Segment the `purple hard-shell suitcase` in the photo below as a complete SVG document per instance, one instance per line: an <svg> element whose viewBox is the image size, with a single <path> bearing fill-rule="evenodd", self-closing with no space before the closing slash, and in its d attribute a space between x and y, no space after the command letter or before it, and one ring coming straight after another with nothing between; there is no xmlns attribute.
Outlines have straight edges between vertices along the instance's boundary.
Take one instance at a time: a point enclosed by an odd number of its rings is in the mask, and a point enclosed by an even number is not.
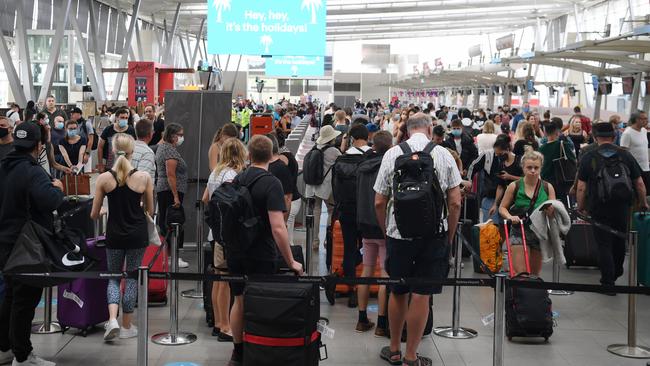
<svg viewBox="0 0 650 366"><path fill-rule="evenodd" d="M58 321L64 330L71 328L75 328L81 330L81 335L85 337L88 331L96 325L104 322L109 319L107 304L107 280L85 279L78 279L69 283L58 286L57 305L57 315ZM92 271L107 271L106 249L103 244L105 239L103 236L86 240L90 254L99 261L93 266ZM99 246L95 245L99 242Z"/></svg>

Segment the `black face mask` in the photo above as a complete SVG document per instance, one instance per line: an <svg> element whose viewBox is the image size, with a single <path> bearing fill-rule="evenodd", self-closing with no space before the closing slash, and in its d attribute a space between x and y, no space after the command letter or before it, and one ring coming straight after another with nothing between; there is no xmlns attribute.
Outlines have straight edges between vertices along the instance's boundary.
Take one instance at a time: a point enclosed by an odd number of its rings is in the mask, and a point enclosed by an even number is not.
<svg viewBox="0 0 650 366"><path fill-rule="evenodd" d="M0 139L6 137L9 133L9 129L7 128L0 128Z"/></svg>

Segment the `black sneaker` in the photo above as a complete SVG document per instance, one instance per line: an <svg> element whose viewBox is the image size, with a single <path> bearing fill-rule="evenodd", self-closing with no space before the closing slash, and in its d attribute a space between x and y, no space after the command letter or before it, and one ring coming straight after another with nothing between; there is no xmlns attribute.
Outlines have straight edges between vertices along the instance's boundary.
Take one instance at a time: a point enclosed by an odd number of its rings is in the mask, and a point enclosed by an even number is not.
<svg viewBox="0 0 650 366"><path fill-rule="evenodd" d="M221 332L219 328L215 327L213 327L212 332L212 336L217 337L218 337Z"/></svg>
<svg viewBox="0 0 650 366"><path fill-rule="evenodd" d="M233 341L233 337L227 333L219 332L217 340L219 342L231 342Z"/></svg>
<svg viewBox="0 0 650 366"><path fill-rule="evenodd" d="M349 291L348 294L348 305L346 305L350 308L356 308L358 305L357 296L356 291Z"/></svg>

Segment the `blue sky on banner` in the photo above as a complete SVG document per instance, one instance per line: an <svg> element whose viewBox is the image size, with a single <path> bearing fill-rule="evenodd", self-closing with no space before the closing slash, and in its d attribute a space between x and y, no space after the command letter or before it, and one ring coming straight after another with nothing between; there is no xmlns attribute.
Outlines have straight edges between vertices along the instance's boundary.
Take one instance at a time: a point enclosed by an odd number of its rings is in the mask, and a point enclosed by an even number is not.
<svg viewBox="0 0 650 366"><path fill-rule="evenodd" d="M208 54L229 54L285 56L290 55L323 56L326 50L326 0L208 0L208 12L207 16L208 30Z"/></svg>
<svg viewBox="0 0 650 366"><path fill-rule="evenodd" d="M325 58L321 56L277 56L266 59L265 74L267 76L303 77L315 77L324 75L324 62Z"/></svg>

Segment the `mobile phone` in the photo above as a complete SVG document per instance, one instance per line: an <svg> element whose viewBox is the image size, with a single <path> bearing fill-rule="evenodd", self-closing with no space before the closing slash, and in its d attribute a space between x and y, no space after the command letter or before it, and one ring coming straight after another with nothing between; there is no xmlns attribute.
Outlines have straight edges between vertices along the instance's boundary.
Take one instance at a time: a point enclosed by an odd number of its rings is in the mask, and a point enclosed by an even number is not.
<svg viewBox="0 0 650 366"><path fill-rule="evenodd" d="M540 208L540 210L545 210L549 207L553 205L551 203L547 203L543 205Z"/></svg>

